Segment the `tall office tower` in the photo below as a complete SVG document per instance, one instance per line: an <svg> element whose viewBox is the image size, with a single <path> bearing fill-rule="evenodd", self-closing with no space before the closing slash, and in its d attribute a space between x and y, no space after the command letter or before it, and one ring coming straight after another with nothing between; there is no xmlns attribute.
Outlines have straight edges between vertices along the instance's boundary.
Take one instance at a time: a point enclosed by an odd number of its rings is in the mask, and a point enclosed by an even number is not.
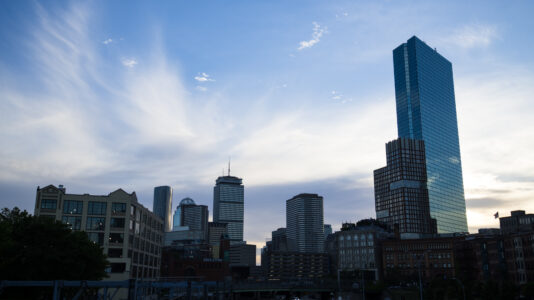
<svg viewBox="0 0 534 300"><path fill-rule="evenodd" d="M154 188L153 208L153 212L158 216L164 220L164 231L168 232L172 231L172 188L169 186L160 186Z"/></svg>
<svg viewBox="0 0 534 300"><path fill-rule="evenodd" d="M242 179L234 176L222 176L217 178L215 187L214 188L214 196L213 205L214 209L213 216L213 222L227 223L230 240L232 244L243 241L244 202L244 187L242 184Z"/></svg>
<svg viewBox="0 0 534 300"><path fill-rule="evenodd" d="M393 50L396 101L398 133L399 137L424 140L426 148L426 163L431 216L437 219L438 232L442 233L453 232L467 232L466 213L456 111L452 67L451 63L436 51L414 36L405 43Z"/></svg>
<svg viewBox="0 0 534 300"><path fill-rule="evenodd" d="M189 230L204 231L207 235L208 227L208 220L209 216L208 207L204 205L196 205L193 199L189 198L185 198L181 200L181 201L175 212L174 217L174 226L188 226Z"/></svg>
<svg viewBox="0 0 534 300"><path fill-rule="evenodd" d="M288 249L290 251L318 253L324 252L324 232L323 209L323 197L316 194L302 193L286 201L286 230Z"/></svg>
<svg viewBox="0 0 534 300"><path fill-rule="evenodd" d="M387 166L374 171L375 208L377 220L386 224L393 230L397 225L399 232L403 235L436 233L435 220L431 218L429 204L425 158L425 145L424 141L400 138L386 144Z"/></svg>

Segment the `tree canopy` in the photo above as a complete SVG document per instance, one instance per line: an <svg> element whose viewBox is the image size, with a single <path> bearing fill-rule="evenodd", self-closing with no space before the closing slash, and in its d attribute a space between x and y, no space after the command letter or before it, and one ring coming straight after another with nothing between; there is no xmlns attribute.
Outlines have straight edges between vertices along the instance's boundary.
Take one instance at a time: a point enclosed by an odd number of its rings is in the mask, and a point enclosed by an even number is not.
<svg viewBox="0 0 534 300"><path fill-rule="evenodd" d="M107 276L105 270L109 263L101 248L90 240L85 232L73 231L61 222L31 215L15 207L12 211L5 207L0 213L0 280L99 280Z"/></svg>

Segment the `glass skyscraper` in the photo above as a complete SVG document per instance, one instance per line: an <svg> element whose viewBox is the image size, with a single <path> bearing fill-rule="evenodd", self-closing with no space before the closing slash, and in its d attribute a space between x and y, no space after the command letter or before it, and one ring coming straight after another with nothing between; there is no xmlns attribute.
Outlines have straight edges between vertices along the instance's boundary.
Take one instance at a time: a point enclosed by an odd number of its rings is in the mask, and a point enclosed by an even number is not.
<svg viewBox="0 0 534 300"><path fill-rule="evenodd" d="M168 232L172 231L172 188L169 186L160 186L154 188L153 211L156 215L164 220L164 231Z"/></svg>
<svg viewBox="0 0 534 300"><path fill-rule="evenodd" d="M442 233L459 232L468 232L467 224L458 131L453 80L452 64L436 51L415 36L393 50L398 136L406 138L424 140L426 148L426 165L427 169L429 198L431 215L437 220L438 232Z"/></svg>

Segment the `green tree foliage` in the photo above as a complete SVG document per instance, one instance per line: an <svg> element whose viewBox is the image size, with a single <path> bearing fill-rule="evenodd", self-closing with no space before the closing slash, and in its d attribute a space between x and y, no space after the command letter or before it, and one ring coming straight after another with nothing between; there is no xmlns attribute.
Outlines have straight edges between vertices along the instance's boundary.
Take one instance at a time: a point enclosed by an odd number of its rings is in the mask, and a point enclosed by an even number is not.
<svg viewBox="0 0 534 300"><path fill-rule="evenodd" d="M0 280L99 280L107 276L105 270L109 263L98 245L89 240L85 232L72 231L65 224L45 218L32 216L16 207L12 210L5 208L0 212Z"/></svg>

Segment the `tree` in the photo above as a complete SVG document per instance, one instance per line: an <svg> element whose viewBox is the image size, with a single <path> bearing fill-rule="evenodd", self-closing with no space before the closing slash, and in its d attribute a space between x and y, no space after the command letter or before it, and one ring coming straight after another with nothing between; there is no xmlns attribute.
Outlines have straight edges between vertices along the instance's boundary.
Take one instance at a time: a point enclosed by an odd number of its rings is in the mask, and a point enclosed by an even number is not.
<svg viewBox="0 0 534 300"><path fill-rule="evenodd" d="M73 231L60 222L45 218L32 216L26 212L15 207L12 211L5 207L0 214L0 280L99 280L107 276L105 270L109 263L101 248L90 240L85 232Z"/></svg>

